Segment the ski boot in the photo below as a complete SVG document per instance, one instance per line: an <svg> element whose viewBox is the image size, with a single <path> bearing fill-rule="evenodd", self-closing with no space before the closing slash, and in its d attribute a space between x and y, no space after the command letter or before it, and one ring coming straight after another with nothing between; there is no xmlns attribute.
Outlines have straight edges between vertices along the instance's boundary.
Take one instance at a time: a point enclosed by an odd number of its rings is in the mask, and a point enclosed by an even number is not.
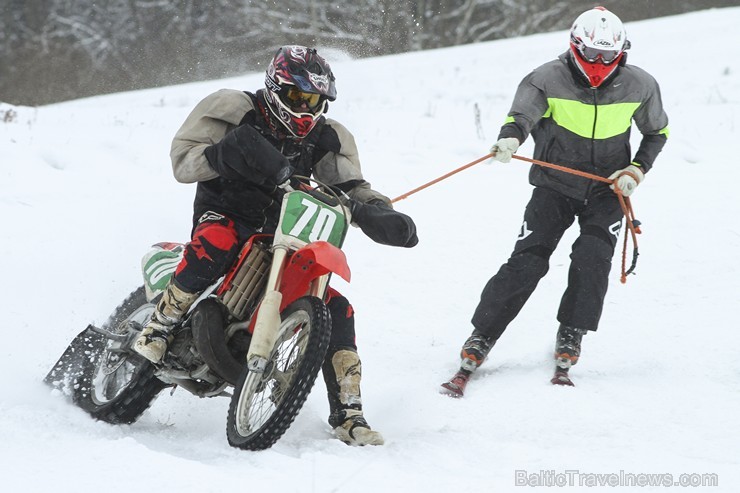
<svg viewBox="0 0 740 493"><path fill-rule="evenodd" d="M557 335L555 355L556 367L554 375L551 380L552 385L575 386L569 376L569 371L571 367L577 363L580 355L582 338L586 333L586 330L572 327L560 324Z"/></svg>
<svg viewBox="0 0 740 493"><path fill-rule="evenodd" d="M483 363L495 342L484 336L473 334L469 337L464 344L461 350L461 364L457 373L448 381L442 384L440 392L451 397L463 397L466 386L473 372Z"/></svg>

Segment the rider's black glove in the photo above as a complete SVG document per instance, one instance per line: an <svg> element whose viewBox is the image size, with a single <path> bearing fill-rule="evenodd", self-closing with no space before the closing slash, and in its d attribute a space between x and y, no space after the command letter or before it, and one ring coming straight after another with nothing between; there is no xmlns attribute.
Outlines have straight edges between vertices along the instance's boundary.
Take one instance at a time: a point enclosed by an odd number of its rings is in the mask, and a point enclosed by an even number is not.
<svg viewBox="0 0 740 493"><path fill-rule="evenodd" d="M222 140L205 148L204 154L210 165L220 176L230 180L244 181L260 185L281 185L288 180L294 171L287 158L253 127L247 123L235 128L225 135Z"/></svg>
<svg viewBox="0 0 740 493"><path fill-rule="evenodd" d="M350 200L350 206L353 220L369 238L380 244L410 248L415 246L419 242L414 221L407 215L394 210L380 200L375 200L370 203L366 203Z"/></svg>
<svg viewBox="0 0 740 493"><path fill-rule="evenodd" d="M276 185L281 186L281 187L289 181L292 175L295 170L293 167L287 164L279 170L277 174L274 178Z"/></svg>

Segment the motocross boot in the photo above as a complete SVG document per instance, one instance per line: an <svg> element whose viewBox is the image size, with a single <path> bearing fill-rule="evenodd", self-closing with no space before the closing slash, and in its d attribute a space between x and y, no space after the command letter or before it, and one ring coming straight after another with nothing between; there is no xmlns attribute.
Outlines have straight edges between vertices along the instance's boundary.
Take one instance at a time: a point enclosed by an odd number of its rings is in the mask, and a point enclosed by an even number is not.
<svg viewBox="0 0 740 493"><path fill-rule="evenodd" d="M463 345L460 356L461 358L461 370L468 373L475 371L486 359L495 342L485 336L472 334Z"/></svg>
<svg viewBox="0 0 740 493"><path fill-rule="evenodd" d="M166 352L167 348L173 337L171 331L174 326L181 321L191 305L198 297L200 293L189 293L181 289L171 281L165 290L150 319L143 328L141 333L134 343L133 349L151 362L156 363L160 361Z"/></svg>
<svg viewBox="0 0 740 493"><path fill-rule="evenodd" d="M361 373L361 362L356 351L352 349L341 349L328 356L323 366L323 373L327 387L331 412L328 420L334 431L335 436L347 444L358 446L384 444L383 436L378 432L371 429L363 415L360 389Z"/></svg>

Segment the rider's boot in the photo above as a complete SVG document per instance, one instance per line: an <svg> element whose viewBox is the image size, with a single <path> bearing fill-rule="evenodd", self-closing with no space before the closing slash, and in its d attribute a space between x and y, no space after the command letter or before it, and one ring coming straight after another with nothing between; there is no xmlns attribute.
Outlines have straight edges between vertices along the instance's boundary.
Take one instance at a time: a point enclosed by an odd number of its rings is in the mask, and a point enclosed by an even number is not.
<svg viewBox="0 0 740 493"><path fill-rule="evenodd" d="M322 369L327 387L330 407L329 423L332 427L337 438L350 445L382 445L384 441L383 436L369 426L363 415L360 389L361 373L361 362L357 353L354 349L340 349L332 353L330 349Z"/></svg>
<svg viewBox="0 0 740 493"><path fill-rule="evenodd" d="M198 297L200 293L189 293L178 287L174 282L170 282L165 290L150 319L143 328L141 334L136 340L133 347L135 351L153 363L159 362L166 352L169 344L172 340L171 329L180 322L192 304Z"/></svg>

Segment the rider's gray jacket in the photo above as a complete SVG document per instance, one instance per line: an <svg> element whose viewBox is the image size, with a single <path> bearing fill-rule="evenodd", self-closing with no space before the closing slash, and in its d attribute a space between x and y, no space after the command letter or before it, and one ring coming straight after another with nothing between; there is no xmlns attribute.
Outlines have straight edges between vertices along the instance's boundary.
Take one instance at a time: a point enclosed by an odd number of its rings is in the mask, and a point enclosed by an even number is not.
<svg viewBox="0 0 740 493"><path fill-rule="evenodd" d="M301 140L287 138L271 128L259 106L263 103L260 91L255 94L234 90L222 89L204 98L191 112L175 135L172 143L170 155L175 178L182 183L199 183L196 195L194 221L207 211L222 213L251 227L260 228L273 219L279 209L278 201L281 194L271 179L288 162L298 175L311 176L329 185L337 186L355 200L367 202L379 199L390 206L390 199L371 188L371 184L364 180L354 137L344 126L333 120L322 117L308 136Z"/></svg>
<svg viewBox="0 0 740 493"><path fill-rule="evenodd" d="M501 129L499 138L516 137L522 144L531 132L535 143L533 158L606 177L632 163L639 165L645 173L649 170L666 141L668 133L668 119L663 109L659 87L655 79L642 69L631 65L620 66L599 88L591 88L576 70L568 52L537 68L523 79L518 88L506 122ZM594 188L607 185L560 171L533 165L529 177L532 185L550 188L575 199L586 200ZM633 120L643 137L636 154L632 157L630 142L630 133Z"/></svg>

